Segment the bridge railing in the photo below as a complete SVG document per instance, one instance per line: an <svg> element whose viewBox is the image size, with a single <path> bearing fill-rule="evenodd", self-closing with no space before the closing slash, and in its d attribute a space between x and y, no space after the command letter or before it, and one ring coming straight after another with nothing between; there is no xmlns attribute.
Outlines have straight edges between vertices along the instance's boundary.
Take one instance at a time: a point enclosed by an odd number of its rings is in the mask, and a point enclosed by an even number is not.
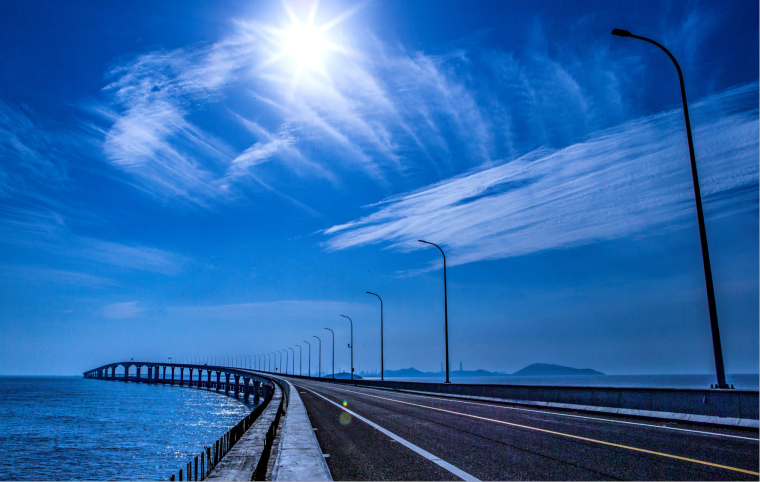
<svg viewBox="0 0 760 482"><path fill-rule="evenodd" d="M204 446L204 451L200 455L196 456L187 463L184 470L180 469L176 477L172 474L169 480L173 481L177 480L181 481L204 480L222 459L234 446L265 410L271 399L274 391L268 389L266 399L260 404L250 413L217 440L209 446ZM277 417L278 421L282 408L282 402L281 400ZM267 439L268 445L271 445L269 438L269 433L267 433Z"/></svg>

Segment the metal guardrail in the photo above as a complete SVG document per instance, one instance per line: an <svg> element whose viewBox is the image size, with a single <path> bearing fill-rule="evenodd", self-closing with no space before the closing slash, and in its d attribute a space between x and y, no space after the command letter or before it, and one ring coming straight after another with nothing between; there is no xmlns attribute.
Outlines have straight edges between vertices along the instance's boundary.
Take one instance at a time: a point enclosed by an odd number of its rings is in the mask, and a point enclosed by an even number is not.
<svg viewBox="0 0 760 482"><path fill-rule="evenodd" d="M268 392L266 399L250 413L210 446L204 446L204 451L189 462L188 461L184 471L180 468L177 479L173 473L168 480L173 481L177 480L181 481L204 480L213 469L234 446L264 411L272 398L274 390ZM282 399L277 414L274 424L276 431L276 424L279 420L282 409ZM267 448L271 451L271 443L268 431L267 436ZM268 458L269 451L265 448ZM263 468L266 472L266 463ZM273 434L271 440L275 439Z"/></svg>

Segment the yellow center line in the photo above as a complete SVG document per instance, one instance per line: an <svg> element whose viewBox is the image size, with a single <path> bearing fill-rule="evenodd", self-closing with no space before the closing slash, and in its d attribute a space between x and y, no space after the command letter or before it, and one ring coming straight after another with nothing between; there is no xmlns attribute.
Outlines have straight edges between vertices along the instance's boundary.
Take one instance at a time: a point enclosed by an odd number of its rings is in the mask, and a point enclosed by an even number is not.
<svg viewBox="0 0 760 482"><path fill-rule="evenodd" d="M723 465L705 461L669 454L635 447L579 436L545 429L513 423L444 409L388 398L372 395L365 393L352 390L345 390L365 396L428 409L463 416L478 419L545 433L571 438L634 451L644 453L695 463L758 476L760 476L760 473L735 467Z"/></svg>

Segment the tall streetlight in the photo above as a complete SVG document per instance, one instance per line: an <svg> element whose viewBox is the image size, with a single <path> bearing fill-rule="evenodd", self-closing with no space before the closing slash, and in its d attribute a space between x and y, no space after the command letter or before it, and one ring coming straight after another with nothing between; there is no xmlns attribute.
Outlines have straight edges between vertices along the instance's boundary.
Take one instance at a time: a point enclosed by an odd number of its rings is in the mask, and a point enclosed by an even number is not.
<svg viewBox="0 0 760 482"><path fill-rule="evenodd" d="M287 376L288 361L289 354L286 347L286 349L284 349L284 351L286 358L286 364L284 374L286 374Z"/></svg>
<svg viewBox="0 0 760 482"><path fill-rule="evenodd" d="M309 354L308 361L309 361L308 366L308 377L310 377L310 343L307 341L303 341L309 345L308 354Z"/></svg>
<svg viewBox="0 0 760 482"><path fill-rule="evenodd" d="M418 240L419 242L435 246L439 249L443 257L443 267L444 289L444 300L445 322L445 341L446 375L446 379L444 383L450 383L449 376L449 361L448 338L448 331L447 308L447 296L446 273L446 262L445 255L442 249L437 245L433 243L422 240Z"/></svg>
<svg viewBox="0 0 760 482"><path fill-rule="evenodd" d="M332 377L334 380L334 364L335 344L335 336L333 330L332 330L328 328L323 328L326 330L330 331L332 334L332 339L333 343L332 347Z"/></svg>
<svg viewBox="0 0 760 482"><path fill-rule="evenodd" d="M725 374L714 290L702 204L696 163L683 76L679 65L675 58L664 46L653 40L633 34L627 30L614 29L611 33L617 36L635 38L653 44L665 52L675 65L679 78L690 158L693 185L695 197L702 254L712 338L716 371L717 383L716 388L728 389L729 385L725 382Z"/></svg>
<svg viewBox="0 0 760 482"><path fill-rule="evenodd" d="M280 369L280 373L282 373L282 352L278 350L279 351L275 351L280 354L280 361L279 359L280 364L279 365Z"/></svg>
<svg viewBox="0 0 760 482"><path fill-rule="evenodd" d="M353 374L354 370L353 365L353 332L352 321L350 317L343 315L339 315L342 317L349 319L351 328L351 335L349 347L351 350L351 380L353 380Z"/></svg>
<svg viewBox="0 0 760 482"><path fill-rule="evenodd" d="M302 376L302 348L301 346L296 344L296 345L299 349L299 376Z"/></svg>
<svg viewBox="0 0 760 482"><path fill-rule="evenodd" d="M384 358L383 353L383 303L381 298L378 294L366 291L368 292L365 293L376 296L380 300L381 310L381 334L380 338L381 346L381 381L385 380L384 379L384 366L383 362Z"/></svg>
<svg viewBox="0 0 760 482"><path fill-rule="evenodd" d="M289 347L288 349L292 351L293 351L293 358L295 364L295 360L294 349ZM291 367L291 374L294 375L294 363Z"/></svg>
<svg viewBox="0 0 760 482"><path fill-rule="evenodd" d="M319 363L318 374L318 378L321 378L321 340L319 337L315 336L312 337L319 339Z"/></svg>
<svg viewBox="0 0 760 482"><path fill-rule="evenodd" d="M265 371L269 372L268 371L271 369L271 364L268 353L265 353Z"/></svg>

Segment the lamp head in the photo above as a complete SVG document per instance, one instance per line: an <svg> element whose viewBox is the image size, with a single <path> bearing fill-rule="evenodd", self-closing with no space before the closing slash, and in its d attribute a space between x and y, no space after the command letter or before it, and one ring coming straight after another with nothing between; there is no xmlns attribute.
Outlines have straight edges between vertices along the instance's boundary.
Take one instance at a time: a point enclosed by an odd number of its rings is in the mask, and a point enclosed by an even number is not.
<svg viewBox="0 0 760 482"><path fill-rule="evenodd" d="M632 37L633 35L632 33L626 30L619 29L615 29L610 33L613 35L623 37Z"/></svg>

